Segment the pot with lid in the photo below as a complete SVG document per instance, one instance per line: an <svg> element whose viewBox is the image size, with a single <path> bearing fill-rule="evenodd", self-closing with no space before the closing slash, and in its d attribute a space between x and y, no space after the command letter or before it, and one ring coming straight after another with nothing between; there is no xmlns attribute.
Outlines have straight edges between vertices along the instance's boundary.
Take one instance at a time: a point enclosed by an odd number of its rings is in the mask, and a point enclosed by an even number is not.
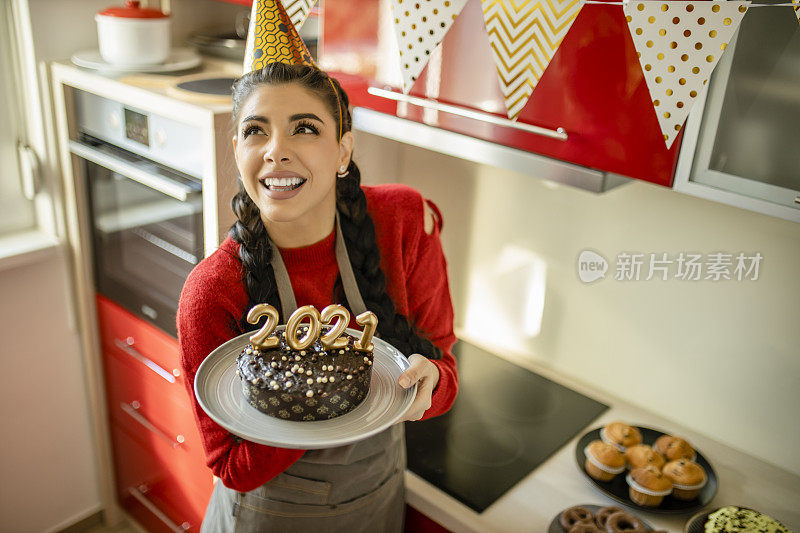
<svg viewBox="0 0 800 533"><path fill-rule="evenodd" d="M139 0L126 0L125 5L109 7L97 13L95 19L97 23L99 50L103 60L113 65L126 67L152 65L163 63L169 55L171 40L170 16L157 9L140 7Z"/></svg>

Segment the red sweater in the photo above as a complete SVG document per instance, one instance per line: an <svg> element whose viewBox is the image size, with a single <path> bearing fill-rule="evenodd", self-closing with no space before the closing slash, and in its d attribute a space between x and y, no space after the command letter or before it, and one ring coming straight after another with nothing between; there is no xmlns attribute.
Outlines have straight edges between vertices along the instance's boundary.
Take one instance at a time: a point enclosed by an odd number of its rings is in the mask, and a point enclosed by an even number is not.
<svg viewBox="0 0 800 533"><path fill-rule="evenodd" d="M213 421L198 404L192 390L197 368L214 348L243 333L238 324L248 303L241 262L238 258L239 245L228 236L216 251L199 263L188 276L180 297L177 324L182 366L206 453L207 464L226 486L243 493L255 489L286 469L304 454L305 450L278 448L238 439ZM436 207L413 189L400 185L364 186L369 213L375 222L376 238L381 254L381 265L387 278L387 289L398 311L403 314L443 352L442 360L434 360L441 375L432 397L432 407L425 412L423 420L447 412L454 401L458 387L456 365L451 349L456 339L453 330L453 313L444 258L439 237L442 223ZM307 247L280 250L292 283L298 307L309 304L321 309L331 303L338 271L335 255L335 231L328 238ZM437 212L437 222L431 235L424 231L425 201ZM350 327L361 329L352 319Z"/></svg>

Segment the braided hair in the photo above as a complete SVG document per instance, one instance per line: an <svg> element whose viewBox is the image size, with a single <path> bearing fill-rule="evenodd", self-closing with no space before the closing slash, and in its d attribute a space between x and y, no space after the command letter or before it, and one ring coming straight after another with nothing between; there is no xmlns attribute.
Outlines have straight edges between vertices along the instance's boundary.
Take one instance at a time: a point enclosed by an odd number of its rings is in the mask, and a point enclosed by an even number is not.
<svg viewBox="0 0 800 533"><path fill-rule="evenodd" d="M386 290L385 276L380 266L380 252L376 242L374 222L367 211L366 197L360 186L360 171L351 156L347 177L336 179L336 203L343 235L357 284L367 309L375 313L378 319L378 336L391 344L407 356L413 353L419 353L431 359L440 359L442 354L440 349L414 329L407 317L397 312L394 303ZM258 208L249 196L240 181L239 190L230 203L238 220L230 227L229 234L239 245L239 258L243 266L243 276L249 299L248 305L238 323L243 332L256 328L246 320L247 310L259 303L268 303L282 311L271 261L272 253L280 253L271 246ZM273 62L244 75L233 84L233 119L237 122L240 107L255 88L263 84L297 83L319 97L325 104L336 122L337 130L343 133L353 129L348 97L338 81L316 67ZM339 277L334 288L333 301L346 304Z"/></svg>

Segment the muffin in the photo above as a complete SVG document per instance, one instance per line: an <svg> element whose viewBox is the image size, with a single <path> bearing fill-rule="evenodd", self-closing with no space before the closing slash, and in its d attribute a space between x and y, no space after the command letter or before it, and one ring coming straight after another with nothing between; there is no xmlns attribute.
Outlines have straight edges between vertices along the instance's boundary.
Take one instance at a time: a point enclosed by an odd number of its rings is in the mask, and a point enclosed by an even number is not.
<svg viewBox="0 0 800 533"><path fill-rule="evenodd" d="M613 422L601 429L600 435L602 440L607 443L613 444L623 452L627 447L636 445L642 443L642 437L638 428L629 425L622 422Z"/></svg>
<svg viewBox="0 0 800 533"><path fill-rule="evenodd" d="M664 475L654 466L648 466L640 468L634 469L626 476L626 480L629 486L629 497L635 503L640 505L654 507L660 505L664 497L672 492L673 486L672 481Z"/></svg>
<svg viewBox="0 0 800 533"><path fill-rule="evenodd" d="M691 500L697 497L700 491L706 483L707 479L703 467L696 463L683 458L667 463L662 470L663 474L673 482L673 489L672 496L681 500Z"/></svg>
<svg viewBox="0 0 800 533"><path fill-rule="evenodd" d="M681 438L670 435L663 435L655 441L653 446L655 450L665 456L667 461L672 461L685 458L691 461L695 460L696 455L695 451L687 441Z"/></svg>
<svg viewBox="0 0 800 533"><path fill-rule="evenodd" d="M654 450L651 446L643 444L639 444L626 448L625 455L629 469L633 469L651 465L661 470L666 462L664 456Z"/></svg>
<svg viewBox="0 0 800 533"><path fill-rule="evenodd" d="M625 459L624 454L611 444L605 443L599 440L594 440L587 445L584 451L586 457L585 466L586 471L591 477L600 481L610 481L616 475L625 470Z"/></svg>

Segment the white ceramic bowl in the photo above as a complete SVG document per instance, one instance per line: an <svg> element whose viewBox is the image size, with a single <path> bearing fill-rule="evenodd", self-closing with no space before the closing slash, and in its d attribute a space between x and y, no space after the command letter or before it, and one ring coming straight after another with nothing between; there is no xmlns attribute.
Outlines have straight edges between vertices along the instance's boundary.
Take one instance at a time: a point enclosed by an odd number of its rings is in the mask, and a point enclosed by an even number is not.
<svg viewBox="0 0 800 533"><path fill-rule="evenodd" d="M128 67L160 64L166 60L170 52L171 32L170 18L130 18L110 16L98 14L94 17L97 23L99 48L102 59L111 64Z"/></svg>

